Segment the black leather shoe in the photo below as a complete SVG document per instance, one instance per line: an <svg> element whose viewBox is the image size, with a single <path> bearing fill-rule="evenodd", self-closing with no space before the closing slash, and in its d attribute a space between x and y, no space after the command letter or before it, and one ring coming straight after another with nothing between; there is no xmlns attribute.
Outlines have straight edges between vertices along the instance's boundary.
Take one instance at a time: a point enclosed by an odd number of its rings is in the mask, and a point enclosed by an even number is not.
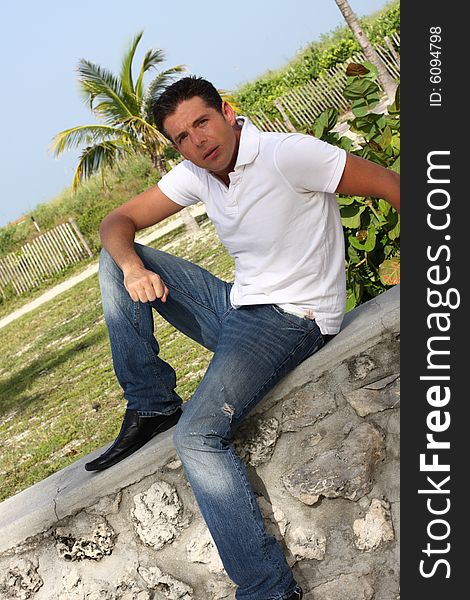
<svg viewBox="0 0 470 600"><path fill-rule="evenodd" d="M299 587L301 586L297 586L297 587L293 594L286 599L289 600L302 600L303 596L303 592L302 588Z"/></svg>
<svg viewBox="0 0 470 600"><path fill-rule="evenodd" d="M119 435L107 451L95 460L85 464L85 470L91 471L103 470L119 462L139 449L156 435L170 428L176 424L182 414L180 407L176 412L169 415L162 415L151 417L142 417L134 410L127 410L125 414Z"/></svg>

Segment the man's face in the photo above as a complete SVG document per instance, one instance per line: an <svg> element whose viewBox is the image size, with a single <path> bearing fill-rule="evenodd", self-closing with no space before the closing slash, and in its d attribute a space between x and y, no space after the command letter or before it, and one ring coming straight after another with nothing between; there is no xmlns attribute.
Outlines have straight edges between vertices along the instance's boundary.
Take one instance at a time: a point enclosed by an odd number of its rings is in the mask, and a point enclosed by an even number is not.
<svg viewBox="0 0 470 600"><path fill-rule="evenodd" d="M179 103L174 113L164 119L164 127L171 138L176 149L188 160L200 167L208 170L225 179L235 165L238 149L239 133L235 127L236 123L236 116L230 106L225 101L222 106L222 114L212 107L208 106L202 98L197 96Z"/></svg>

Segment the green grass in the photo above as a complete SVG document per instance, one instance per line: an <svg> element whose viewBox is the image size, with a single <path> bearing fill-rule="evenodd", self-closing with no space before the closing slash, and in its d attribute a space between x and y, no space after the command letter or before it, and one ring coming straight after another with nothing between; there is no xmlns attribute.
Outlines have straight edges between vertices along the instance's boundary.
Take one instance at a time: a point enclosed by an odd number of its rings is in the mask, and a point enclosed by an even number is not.
<svg viewBox="0 0 470 600"><path fill-rule="evenodd" d="M12 293L5 298L0 296L0 318L5 316L20 308L24 305L37 298L53 286L58 284L79 273L87 267L98 260L98 251L91 257L83 260L76 264L71 265L61 271L54 276L48 278L37 287L20 295ZM181 226L159 238L155 243L160 247L170 242L176 237L181 235L184 229L184 225ZM158 225L147 228L140 233L143 235L152 232ZM208 218L206 214L197 217L198 222L202 222ZM165 224L177 218L176 214L166 220Z"/></svg>
<svg viewBox="0 0 470 600"><path fill-rule="evenodd" d="M125 401L113 371L106 327L103 318L96 274L0 330L2 352L0 361L0 501L43 479L113 439L118 432L125 408ZM190 398L207 368L211 353L178 332L155 313L155 323L161 348L161 357L172 364L178 375L177 392L186 400ZM189 240L180 234L164 247L170 252L193 261L225 280L233 279L233 261L220 243L211 224L206 220L201 237ZM156 240L155 246L162 247L161 240Z"/></svg>
<svg viewBox="0 0 470 600"><path fill-rule="evenodd" d="M37 287L24 293L17 295L12 292L7 298L0 298L0 318L4 317L39 297L52 287L83 271L88 266L97 261L97 255L80 261L79 263L68 266L54 276L47 279Z"/></svg>

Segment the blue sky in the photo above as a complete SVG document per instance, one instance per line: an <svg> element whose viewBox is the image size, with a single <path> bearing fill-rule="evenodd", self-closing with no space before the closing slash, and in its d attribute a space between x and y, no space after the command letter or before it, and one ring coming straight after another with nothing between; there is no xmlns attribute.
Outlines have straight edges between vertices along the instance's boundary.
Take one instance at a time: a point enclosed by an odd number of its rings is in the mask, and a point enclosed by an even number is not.
<svg viewBox="0 0 470 600"><path fill-rule="evenodd" d="M233 90L269 70L281 68L300 50L344 22L334 0L238 0L231 5L215 0L196 1L124 0L82 0L78 2L59 0L18 0L0 3L1 34L0 39L1 54L5 57L2 91L0 98L3 138L0 150L2 189L0 197L0 227L30 211L38 204L50 200L71 184L78 153L69 152L56 159L48 151L49 142L57 132L73 126L95 122L78 93L75 69L79 60L84 57L118 73L123 52L138 31L144 30L136 65L149 48L163 48L167 59L162 68L180 64L186 64L189 72L206 77L219 88ZM351 7L361 17L385 6L387 0L350 0Z"/></svg>

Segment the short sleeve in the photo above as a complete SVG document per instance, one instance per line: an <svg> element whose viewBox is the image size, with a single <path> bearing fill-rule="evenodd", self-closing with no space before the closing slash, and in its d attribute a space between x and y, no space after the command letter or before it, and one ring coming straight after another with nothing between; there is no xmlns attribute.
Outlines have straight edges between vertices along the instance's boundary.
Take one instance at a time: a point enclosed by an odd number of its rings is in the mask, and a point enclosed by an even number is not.
<svg viewBox="0 0 470 600"><path fill-rule="evenodd" d="M327 143L312 136L300 134L293 134L281 139L275 150L275 160L276 168L292 188L298 193L311 192L320 192L335 193L344 170L346 159L346 152L342 149Z"/></svg>
<svg viewBox="0 0 470 600"><path fill-rule="evenodd" d="M201 199L200 188L200 181L193 169L193 165L188 161L183 161L173 168L161 178L157 185L162 192L171 200L185 207L198 203Z"/></svg>

